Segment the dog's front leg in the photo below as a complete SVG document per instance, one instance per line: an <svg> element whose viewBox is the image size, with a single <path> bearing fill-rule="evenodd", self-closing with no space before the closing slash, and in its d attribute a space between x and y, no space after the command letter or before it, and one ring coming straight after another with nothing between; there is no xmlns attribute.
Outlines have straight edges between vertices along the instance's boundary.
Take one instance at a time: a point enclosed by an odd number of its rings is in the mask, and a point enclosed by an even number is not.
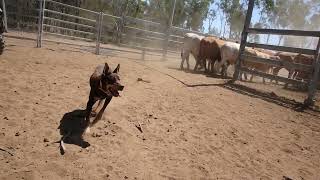
<svg viewBox="0 0 320 180"><path fill-rule="evenodd" d="M107 97L105 100L103 107L101 109L91 124L92 127L94 124L95 124L101 119L104 112L107 106L110 102L112 98L113 97Z"/></svg>
<svg viewBox="0 0 320 180"><path fill-rule="evenodd" d="M86 112L85 123L84 127L86 130L87 131L88 126L89 128L90 122L90 118L93 106L94 105L96 100L95 100L92 92L90 92L89 99L87 103ZM89 132L89 129L88 130Z"/></svg>

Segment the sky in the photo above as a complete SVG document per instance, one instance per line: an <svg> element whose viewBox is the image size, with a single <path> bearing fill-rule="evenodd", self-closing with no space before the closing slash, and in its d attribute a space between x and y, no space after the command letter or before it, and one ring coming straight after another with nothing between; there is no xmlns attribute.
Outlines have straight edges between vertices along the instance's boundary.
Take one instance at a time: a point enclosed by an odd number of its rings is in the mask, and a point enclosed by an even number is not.
<svg viewBox="0 0 320 180"><path fill-rule="evenodd" d="M259 21L260 16L259 15L259 10L260 9L254 8L252 16L251 23L253 24ZM213 23L217 26L214 27L220 32L220 26L222 13L217 12L216 15L216 17ZM203 27L204 25L204 32L207 33L208 33L209 21L208 17L204 22ZM276 44L278 42L278 38L276 36L269 38L269 44ZM210 7L210 9L217 9L217 8L216 4L211 4ZM266 36L262 36L260 37L262 42L266 42ZM228 27L225 34L226 38L228 37ZM224 24L224 19L223 22Z"/></svg>

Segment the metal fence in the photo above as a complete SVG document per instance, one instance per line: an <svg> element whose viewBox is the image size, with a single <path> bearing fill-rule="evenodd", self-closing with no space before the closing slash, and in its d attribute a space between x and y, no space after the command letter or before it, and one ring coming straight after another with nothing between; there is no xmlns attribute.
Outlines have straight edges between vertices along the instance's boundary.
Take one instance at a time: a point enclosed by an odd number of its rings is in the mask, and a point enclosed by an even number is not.
<svg viewBox="0 0 320 180"><path fill-rule="evenodd" d="M44 35L50 35L59 36L66 38L77 39L87 41L96 41L96 54L100 54L100 43L114 43L120 46L133 48L141 50L143 54L147 52L150 53L160 53L165 59L168 52L177 54L180 50L181 45L183 44L184 34L188 32L194 32L202 35L203 33L172 26L173 25L164 25L160 23L126 16L122 17L115 16L101 12L97 12L73 6L52 0L39 0L38 18L32 17L38 20L38 31L37 46L42 47L42 40Z"/></svg>
<svg viewBox="0 0 320 180"><path fill-rule="evenodd" d="M250 0L248 5L248 9L241 40L239 55L237 60L236 69L234 75L234 80L239 80L241 72L248 73L269 79L291 84L296 84L308 87L308 96L304 103L307 105L313 105L315 96L317 89L317 84L319 80L320 58L320 31L311 31L289 30L269 29L265 29L249 28L250 24L254 5L254 0ZM310 78L306 81L296 80L265 73L259 71L253 70L243 66L243 61L249 61L258 63L262 63L270 65L274 67L278 67L285 68L285 64L280 61L250 56L244 55L245 47L251 47L260 48L279 51L290 52L309 55L313 55L314 57L313 66L303 64L293 63L288 64L292 68L296 70L311 72ZM285 35L289 35L311 37L319 37L317 48L315 50L280 46L252 43L247 43L247 37L249 33L256 34L268 34Z"/></svg>

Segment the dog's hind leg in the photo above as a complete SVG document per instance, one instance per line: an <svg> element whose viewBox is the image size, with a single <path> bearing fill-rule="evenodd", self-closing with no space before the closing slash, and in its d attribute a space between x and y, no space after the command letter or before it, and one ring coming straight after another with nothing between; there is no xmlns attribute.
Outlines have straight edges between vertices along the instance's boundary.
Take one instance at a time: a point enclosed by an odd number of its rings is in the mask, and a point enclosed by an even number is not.
<svg viewBox="0 0 320 180"><path fill-rule="evenodd" d="M112 98L113 97L109 97L107 98L106 98L103 106L95 118L90 125L91 126L92 126L98 122L102 117L102 115L105 110L107 106L110 102Z"/></svg>
<svg viewBox="0 0 320 180"><path fill-rule="evenodd" d="M98 105L92 110L91 114L92 116L96 116L96 114L97 110L101 107L103 100L99 100L98 103Z"/></svg>

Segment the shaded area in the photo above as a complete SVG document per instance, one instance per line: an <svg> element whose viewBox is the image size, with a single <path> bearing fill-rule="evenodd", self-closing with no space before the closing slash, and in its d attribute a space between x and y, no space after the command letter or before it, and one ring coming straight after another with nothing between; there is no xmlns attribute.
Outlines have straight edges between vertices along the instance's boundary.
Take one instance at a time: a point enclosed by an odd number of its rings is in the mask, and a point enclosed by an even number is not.
<svg viewBox="0 0 320 180"><path fill-rule="evenodd" d="M276 104L283 107L292 109L299 112L304 112L312 115L319 116L319 114L311 114L310 111L317 112L315 113L320 113L319 108L320 107L309 107L307 106L303 103L298 102L293 99L290 99L285 97L279 96L273 92L266 92L262 91L242 85L238 84L235 84L233 80L226 81L223 83L213 83L209 84L205 83L197 84L189 84L169 74L158 71L159 72L172 78L179 82L188 87L212 86L216 86L220 87L248 96L261 99L268 102ZM218 75L207 75L207 77L219 78L221 79L222 77ZM175 68L168 68L170 69L179 70L181 71L181 69ZM193 73L195 72L189 71L184 71L189 73ZM309 112L305 111L309 109Z"/></svg>
<svg viewBox="0 0 320 180"><path fill-rule="evenodd" d="M77 145L83 148L90 146L89 142L84 141L82 136L83 136L85 130L83 126L83 125L85 121L85 110L79 110L79 109L71 112L65 113L60 122L60 124L58 128L60 131L60 135L65 136L64 142L68 144L72 144Z"/></svg>

